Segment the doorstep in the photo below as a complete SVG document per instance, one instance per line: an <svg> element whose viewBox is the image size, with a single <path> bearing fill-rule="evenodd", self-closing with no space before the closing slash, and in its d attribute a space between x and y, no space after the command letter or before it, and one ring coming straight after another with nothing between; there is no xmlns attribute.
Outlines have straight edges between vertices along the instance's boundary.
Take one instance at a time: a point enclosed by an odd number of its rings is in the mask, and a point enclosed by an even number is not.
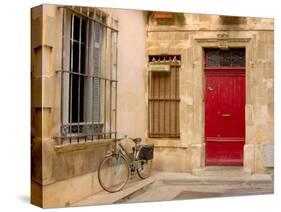
<svg viewBox="0 0 281 212"><path fill-rule="evenodd" d="M192 175L199 176L215 176L232 177L244 177L251 176L251 172L247 171L246 172L242 166L206 166L206 167L198 169L193 169L192 171Z"/></svg>
<svg viewBox="0 0 281 212"><path fill-rule="evenodd" d="M251 184L255 183L264 184L273 183L273 176L269 174L253 174L253 175L249 172L245 172L242 167L207 167L202 169L192 170L192 174L186 173L161 173L157 179L170 184L200 184L204 185L217 184Z"/></svg>

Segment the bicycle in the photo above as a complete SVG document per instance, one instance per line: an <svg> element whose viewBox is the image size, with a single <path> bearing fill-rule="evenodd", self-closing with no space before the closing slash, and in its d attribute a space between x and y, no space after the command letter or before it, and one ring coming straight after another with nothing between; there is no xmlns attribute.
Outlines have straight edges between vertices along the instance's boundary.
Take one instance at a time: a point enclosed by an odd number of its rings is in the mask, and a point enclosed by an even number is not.
<svg viewBox="0 0 281 212"><path fill-rule="evenodd" d="M130 138L125 135L123 138L116 139L113 151L107 154L101 162L98 169L98 179L101 186L104 190L111 193L119 191L125 186L130 176L134 175L136 171L138 175L142 180L150 176L154 149L154 145L152 144L141 145L141 138ZM132 153L129 153L120 142L120 141L124 139L130 140L135 144L132 148Z"/></svg>

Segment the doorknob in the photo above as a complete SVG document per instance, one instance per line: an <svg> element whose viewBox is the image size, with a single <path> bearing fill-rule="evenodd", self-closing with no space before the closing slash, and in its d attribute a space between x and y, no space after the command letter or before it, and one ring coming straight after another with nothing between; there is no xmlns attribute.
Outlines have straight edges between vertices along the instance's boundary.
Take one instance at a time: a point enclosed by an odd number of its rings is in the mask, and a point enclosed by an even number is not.
<svg viewBox="0 0 281 212"><path fill-rule="evenodd" d="M230 114L225 113L221 115L224 117L230 117L232 115Z"/></svg>
<svg viewBox="0 0 281 212"><path fill-rule="evenodd" d="M214 87L210 86L208 86L208 90L211 91L215 90L214 89Z"/></svg>

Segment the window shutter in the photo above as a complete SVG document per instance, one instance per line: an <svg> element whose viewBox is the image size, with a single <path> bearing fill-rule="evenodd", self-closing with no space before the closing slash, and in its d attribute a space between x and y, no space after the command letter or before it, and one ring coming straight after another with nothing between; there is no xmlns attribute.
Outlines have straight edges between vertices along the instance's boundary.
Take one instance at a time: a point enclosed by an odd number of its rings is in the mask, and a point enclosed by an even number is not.
<svg viewBox="0 0 281 212"><path fill-rule="evenodd" d="M179 67L178 63L170 61L170 72L150 72L149 75L149 123L149 137L179 137L180 134L179 129Z"/></svg>

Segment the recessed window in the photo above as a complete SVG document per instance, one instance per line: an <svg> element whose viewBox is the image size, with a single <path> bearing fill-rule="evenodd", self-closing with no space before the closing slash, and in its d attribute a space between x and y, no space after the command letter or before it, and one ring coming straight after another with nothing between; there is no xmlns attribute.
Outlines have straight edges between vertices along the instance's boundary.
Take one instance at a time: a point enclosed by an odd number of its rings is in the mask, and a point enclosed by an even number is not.
<svg viewBox="0 0 281 212"><path fill-rule="evenodd" d="M101 11L84 8L76 9L65 7L63 13L63 40L62 44L61 93L61 143L73 143L90 140L111 138L112 134L116 136L116 126L115 121L116 113L117 73L116 67L117 63L116 59L117 30L106 25L105 16ZM103 56L106 56L111 63L105 67ZM111 44L109 48L104 48L107 42ZM105 36L107 29L110 36Z"/></svg>
<svg viewBox="0 0 281 212"><path fill-rule="evenodd" d="M149 71L149 89L148 108L149 112L148 116L149 126L149 137L160 138L176 138L180 137L179 107L180 100L179 93L179 76L180 60L180 56L176 55L172 56L164 56L150 56L149 59L150 62L149 65L156 65L157 67L156 71ZM171 67L168 70L166 67L167 65ZM163 71L161 71L161 67L163 67Z"/></svg>

